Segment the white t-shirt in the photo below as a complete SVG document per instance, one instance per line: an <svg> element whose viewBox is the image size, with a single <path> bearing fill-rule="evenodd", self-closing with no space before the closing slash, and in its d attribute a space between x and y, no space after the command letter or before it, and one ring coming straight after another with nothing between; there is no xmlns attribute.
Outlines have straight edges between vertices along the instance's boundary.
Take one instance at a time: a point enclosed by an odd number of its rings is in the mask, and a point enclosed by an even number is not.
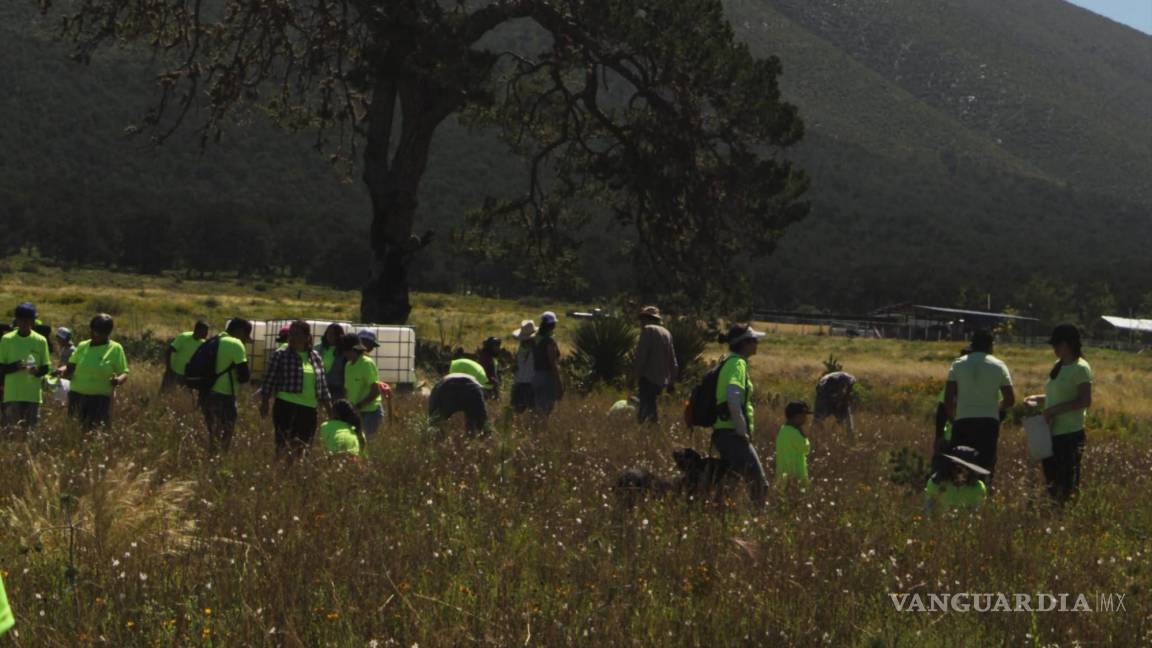
<svg viewBox="0 0 1152 648"><path fill-rule="evenodd" d="M956 382L958 395L955 420L983 418L999 418L999 407L1001 388L1007 386L1013 386L1008 367L998 358L983 352L974 352L955 361L948 374L947 382Z"/></svg>
<svg viewBox="0 0 1152 648"><path fill-rule="evenodd" d="M514 382L517 384L532 384L535 373L533 353L533 349L531 345L519 348L516 355L517 368Z"/></svg>

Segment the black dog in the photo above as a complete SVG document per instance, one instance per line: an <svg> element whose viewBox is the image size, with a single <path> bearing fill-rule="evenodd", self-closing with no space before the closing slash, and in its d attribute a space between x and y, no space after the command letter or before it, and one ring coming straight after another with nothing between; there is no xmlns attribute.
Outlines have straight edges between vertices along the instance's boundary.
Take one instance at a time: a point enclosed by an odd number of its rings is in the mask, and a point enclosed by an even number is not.
<svg viewBox="0 0 1152 648"><path fill-rule="evenodd" d="M719 496L721 484L728 471L728 464L721 459L703 456L692 448L681 448L673 451L672 456L682 475L670 480L662 478L649 471L640 469L628 469L621 473L616 480L615 487L618 494L632 502L645 495L663 496L673 492L691 499L710 494Z"/></svg>

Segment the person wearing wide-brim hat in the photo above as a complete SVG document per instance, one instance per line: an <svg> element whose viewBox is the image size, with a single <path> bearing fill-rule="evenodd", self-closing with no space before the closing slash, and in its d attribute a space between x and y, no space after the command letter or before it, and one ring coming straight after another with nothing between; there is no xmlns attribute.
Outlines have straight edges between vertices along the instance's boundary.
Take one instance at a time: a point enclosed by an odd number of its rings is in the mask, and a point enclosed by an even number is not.
<svg viewBox="0 0 1152 648"><path fill-rule="evenodd" d="M510 337L520 343L515 355L516 367L513 386L510 396L511 406L516 413L522 413L533 408L534 400L533 380L534 376L534 345L537 328L534 320L523 320L518 328L511 333Z"/></svg>
<svg viewBox="0 0 1152 648"><path fill-rule="evenodd" d="M1081 460L1085 443L1085 422L1087 410L1092 404L1094 375L1091 366L1083 357L1081 334L1076 325L1062 324L1054 329L1049 341L1058 360L1050 371L1044 394L1030 396L1024 401L1031 407L1040 408L1052 434L1052 456L1043 461L1043 469L1049 495L1057 502L1063 504L1076 494L1079 488Z"/></svg>
<svg viewBox="0 0 1152 648"><path fill-rule="evenodd" d="M720 340L728 344L730 353L724 360L718 375L716 396L717 417L712 436L712 445L733 471L743 477L748 482L751 499L758 504L763 502L768 491L764 469L751 440L754 434L755 414L753 403L754 388L750 375L749 359L758 352L759 341L766 335L745 324L734 324Z"/></svg>
<svg viewBox="0 0 1152 648"><path fill-rule="evenodd" d="M941 454L941 467L930 478L925 488L925 511L930 512L938 507L946 509L971 509L980 508L987 496L987 490L984 481L989 475L988 469L982 466L979 452L972 447L960 445L952 447Z"/></svg>
<svg viewBox="0 0 1152 648"><path fill-rule="evenodd" d="M634 356L634 377L638 390L637 418L640 423L657 422L658 416L657 404L659 395L666 390L673 391L679 370L674 347L674 342L670 332L662 324L662 317L659 309L655 306L646 306L639 312L639 319L642 326Z"/></svg>

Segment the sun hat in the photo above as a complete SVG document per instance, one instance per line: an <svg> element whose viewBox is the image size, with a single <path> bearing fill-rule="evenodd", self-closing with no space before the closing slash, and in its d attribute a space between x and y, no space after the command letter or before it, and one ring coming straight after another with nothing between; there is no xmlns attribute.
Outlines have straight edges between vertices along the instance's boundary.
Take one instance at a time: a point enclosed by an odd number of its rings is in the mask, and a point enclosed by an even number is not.
<svg viewBox="0 0 1152 648"><path fill-rule="evenodd" d="M520 325L519 329L515 330L511 333L511 337L519 341L526 341L531 339L536 335L537 328L533 320L523 320Z"/></svg>
<svg viewBox="0 0 1152 648"><path fill-rule="evenodd" d="M979 459L979 452L970 446L955 446L942 456L950 460L955 463L968 469L979 475L989 475L990 471L976 463Z"/></svg>
<svg viewBox="0 0 1152 648"><path fill-rule="evenodd" d="M654 306L646 306L641 309L639 316L641 318L649 318L658 321L662 321L661 313L658 307Z"/></svg>
<svg viewBox="0 0 1152 648"><path fill-rule="evenodd" d="M551 311L547 311L542 314L540 318L541 322L541 326L552 325L557 323L558 319L555 313Z"/></svg>
<svg viewBox="0 0 1152 648"><path fill-rule="evenodd" d="M767 335L762 332L754 330L751 325L733 324L729 329L725 339L730 346L734 346L747 340L759 340Z"/></svg>
<svg viewBox="0 0 1152 648"><path fill-rule="evenodd" d="M369 349L373 349L379 347L379 346L375 332L367 329L362 329L356 334L362 345Z"/></svg>

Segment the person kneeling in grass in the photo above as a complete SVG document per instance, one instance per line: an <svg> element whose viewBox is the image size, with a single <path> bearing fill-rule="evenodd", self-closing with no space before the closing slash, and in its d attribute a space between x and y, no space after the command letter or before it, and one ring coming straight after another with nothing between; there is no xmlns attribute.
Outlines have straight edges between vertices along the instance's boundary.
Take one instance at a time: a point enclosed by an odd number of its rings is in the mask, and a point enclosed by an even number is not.
<svg viewBox="0 0 1152 648"><path fill-rule="evenodd" d="M810 442L803 431L812 412L807 403L800 401L789 402L785 409L786 423L779 429L776 441L776 478L779 483L787 479L794 480L805 486L809 481L807 460L810 452Z"/></svg>
<svg viewBox="0 0 1152 648"><path fill-rule="evenodd" d="M342 399L335 402L332 407L332 419L321 425L320 432L321 439L325 452L331 455L340 454L360 456L364 443L364 437L360 429L361 421L356 409L349 401Z"/></svg>
<svg viewBox="0 0 1152 648"><path fill-rule="evenodd" d="M946 509L976 509L981 507L987 497L987 490L983 480L990 472L979 464L979 454L974 448L967 446L955 446L941 455L948 463L945 468L933 474L929 480L925 489L925 512L930 513L938 507Z"/></svg>

